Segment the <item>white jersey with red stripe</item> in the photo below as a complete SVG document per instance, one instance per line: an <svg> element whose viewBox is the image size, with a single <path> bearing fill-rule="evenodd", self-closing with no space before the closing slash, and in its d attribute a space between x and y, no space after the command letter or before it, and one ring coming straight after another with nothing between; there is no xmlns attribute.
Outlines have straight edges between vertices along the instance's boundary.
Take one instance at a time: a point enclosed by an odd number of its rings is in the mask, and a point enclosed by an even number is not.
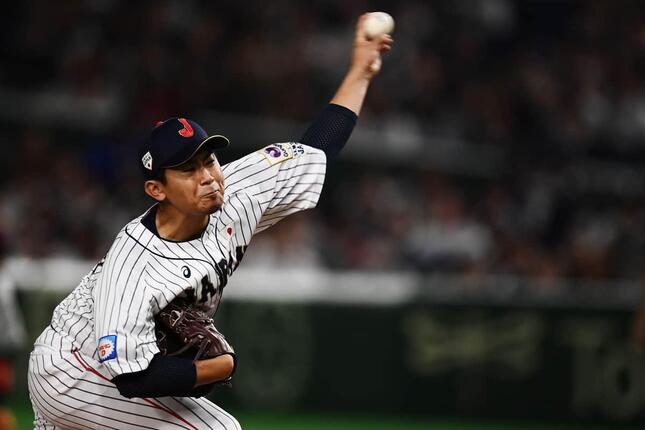
<svg viewBox="0 0 645 430"><path fill-rule="evenodd" d="M117 375L145 370L153 356L159 352L156 342L154 316L177 296L184 296L214 315L228 280L238 266L253 235L269 227L287 215L316 206L323 185L326 165L325 154L320 150L297 143L278 143L266 147L222 167L225 184L224 202L220 210L210 216L208 225L200 237L182 242L165 241L142 224L146 213L127 224L118 234L107 254L55 310L51 323L37 342L38 355L61 348L71 350L59 352L64 355L75 352L84 363L94 363L93 372L109 380ZM57 367L47 368L47 360L43 360L31 374L30 388L40 396L57 395L45 385L34 383L47 375L54 375L49 382L56 387ZM57 414L53 414L46 419L55 419ZM91 385L83 390L91 390Z"/></svg>

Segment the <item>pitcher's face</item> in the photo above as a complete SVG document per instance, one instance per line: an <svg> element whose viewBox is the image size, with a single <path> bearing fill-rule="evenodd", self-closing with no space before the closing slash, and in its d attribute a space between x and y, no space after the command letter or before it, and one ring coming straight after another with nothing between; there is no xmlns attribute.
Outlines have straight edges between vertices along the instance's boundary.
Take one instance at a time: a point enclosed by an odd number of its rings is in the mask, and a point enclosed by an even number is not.
<svg viewBox="0 0 645 430"><path fill-rule="evenodd" d="M166 169L165 174L166 180L163 186L167 202L173 205L180 211L188 215L201 215L212 214L220 209L224 201L224 177L219 163L215 155L212 151L206 149L199 152L188 161L178 166Z"/></svg>

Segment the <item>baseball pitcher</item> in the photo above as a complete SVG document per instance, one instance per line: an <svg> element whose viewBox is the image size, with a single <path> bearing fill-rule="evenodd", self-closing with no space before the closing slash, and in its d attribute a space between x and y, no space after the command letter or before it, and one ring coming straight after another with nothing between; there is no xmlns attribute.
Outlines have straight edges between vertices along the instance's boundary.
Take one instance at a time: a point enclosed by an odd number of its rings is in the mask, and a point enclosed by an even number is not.
<svg viewBox="0 0 645 430"><path fill-rule="evenodd" d="M156 204L122 228L104 258L56 308L50 324L37 339L29 360L28 383L37 429L241 429L239 422L231 415L203 396L216 384L227 382L236 370L235 349L214 326L212 321L229 278L238 266L253 236L293 213L316 206L322 189L327 162L334 159L351 134L371 80L381 69L381 54L391 48L392 40L388 34L368 39L364 35L365 14L358 20L351 65L335 96L315 119L298 142L275 143L221 167L214 152L229 144L227 137L207 134L198 123L183 117L170 118L156 125L140 148L138 161L144 176L144 191Z"/></svg>

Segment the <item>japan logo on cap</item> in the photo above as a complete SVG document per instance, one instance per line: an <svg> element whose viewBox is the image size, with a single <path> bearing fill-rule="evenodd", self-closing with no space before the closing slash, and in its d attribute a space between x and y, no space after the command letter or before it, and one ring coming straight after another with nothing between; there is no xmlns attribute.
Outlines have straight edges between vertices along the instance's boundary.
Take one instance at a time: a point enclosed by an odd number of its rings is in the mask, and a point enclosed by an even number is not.
<svg viewBox="0 0 645 430"><path fill-rule="evenodd" d="M152 164L153 160L152 156L149 151L142 157L142 162L145 168L149 170L152 170Z"/></svg>

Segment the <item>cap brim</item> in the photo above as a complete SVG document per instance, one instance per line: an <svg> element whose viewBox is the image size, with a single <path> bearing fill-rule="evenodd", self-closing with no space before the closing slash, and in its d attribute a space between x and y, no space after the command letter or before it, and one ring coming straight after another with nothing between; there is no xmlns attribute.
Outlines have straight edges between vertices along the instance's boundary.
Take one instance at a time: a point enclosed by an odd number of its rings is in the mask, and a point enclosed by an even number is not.
<svg viewBox="0 0 645 430"><path fill-rule="evenodd" d="M200 144L198 148L203 146L204 144L208 142L213 149L219 149L227 147L230 143L229 139L226 137L222 135L214 135L207 138Z"/></svg>
<svg viewBox="0 0 645 430"><path fill-rule="evenodd" d="M201 142L191 153L180 162L169 165L162 168L171 168L179 166L185 163L195 156L205 145L209 147L214 150L217 149L221 149L226 147L231 143L225 136L221 135L214 135L208 137Z"/></svg>

